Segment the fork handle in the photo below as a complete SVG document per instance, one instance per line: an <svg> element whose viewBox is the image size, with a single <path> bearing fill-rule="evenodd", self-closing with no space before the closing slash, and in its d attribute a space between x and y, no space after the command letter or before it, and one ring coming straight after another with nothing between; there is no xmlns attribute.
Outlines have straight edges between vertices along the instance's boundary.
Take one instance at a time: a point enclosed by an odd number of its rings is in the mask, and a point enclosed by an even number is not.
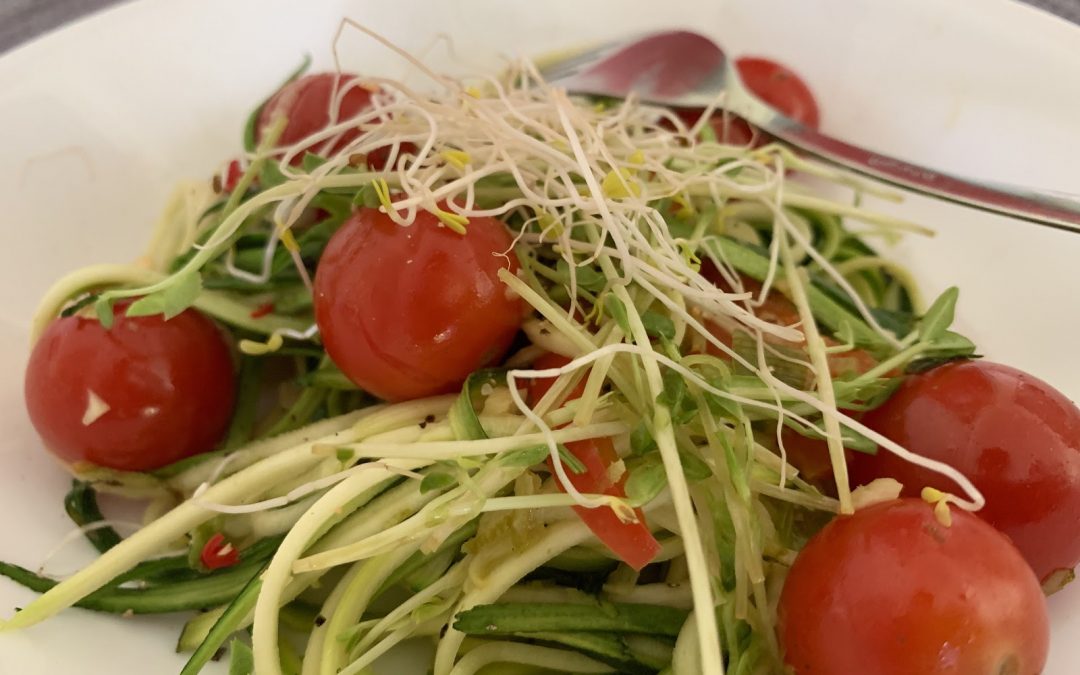
<svg viewBox="0 0 1080 675"><path fill-rule="evenodd" d="M1080 198L1068 195L1051 193L1030 188L977 180L950 174L881 154L844 142L811 129L747 97L739 97L737 112L770 134L797 148L826 161L883 182L952 202L1024 220L1062 230L1080 233Z"/></svg>

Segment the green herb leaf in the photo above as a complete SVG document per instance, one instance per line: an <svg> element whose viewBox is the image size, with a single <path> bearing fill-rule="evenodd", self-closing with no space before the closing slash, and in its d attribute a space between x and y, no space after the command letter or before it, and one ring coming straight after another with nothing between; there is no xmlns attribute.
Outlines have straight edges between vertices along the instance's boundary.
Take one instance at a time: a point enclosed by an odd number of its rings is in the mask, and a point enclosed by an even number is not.
<svg viewBox="0 0 1080 675"><path fill-rule="evenodd" d="M709 466L701 459L691 452L683 451L679 453L681 466L687 479L693 481L703 480L712 476L713 474Z"/></svg>
<svg viewBox="0 0 1080 675"><path fill-rule="evenodd" d="M130 305L127 310L126 315L132 317L162 314L166 320L173 318L192 306L202 290L201 276L195 272L187 272L174 277L166 288L141 298Z"/></svg>
<svg viewBox="0 0 1080 675"><path fill-rule="evenodd" d="M686 384L682 375L678 372L674 370L669 369L664 372L662 377L663 385L663 390L657 397L657 403L666 406L672 411L676 411L680 409L686 394Z"/></svg>
<svg viewBox="0 0 1080 675"><path fill-rule="evenodd" d="M664 338L668 340L673 340L675 336L675 327L673 321L668 317L662 314L651 311L646 311L641 317L642 322L648 335L654 338Z"/></svg>
<svg viewBox="0 0 1080 675"><path fill-rule="evenodd" d="M457 479L454 475L444 472L433 472L425 475L421 481L420 490L421 494L446 488L456 483Z"/></svg>
<svg viewBox="0 0 1080 675"><path fill-rule="evenodd" d="M301 161L301 166L304 171L308 173L312 173L316 169L327 162L327 158L321 156L310 152L305 152L305 153Z"/></svg>
<svg viewBox="0 0 1080 675"><path fill-rule="evenodd" d="M502 386L505 381L505 372L498 369L484 369L475 372L468 377L462 388L462 392L449 411L448 418L456 440L479 440L489 438L479 420L477 410L482 408L484 401L494 387Z"/></svg>
<svg viewBox="0 0 1080 675"><path fill-rule="evenodd" d="M659 457L653 455L646 458L635 466L629 469L629 475L624 486L627 498L633 506L641 506L648 503L658 495L667 484L666 473Z"/></svg>
<svg viewBox="0 0 1080 675"><path fill-rule="evenodd" d="M543 462L549 455L549 448L545 445L538 445L530 447L507 451L500 456L499 462L508 467L529 467Z"/></svg>
<svg viewBox="0 0 1080 675"><path fill-rule="evenodd" d="M923 341L934 342L943 336L954 320L956 303L958 299L959 291L958 287L950 287L937 298L924 315L920 323L920 336Z"/></svg>
<svg viewBox="0 0 1080 675"><path fill-rule="evenodd" d="M370 183L361 187L356 193L352 201L353 205L368 208L378 208L381 204L374 186Z"/></svg>
<svg viewBox="0 0 1080 675"><path fill-rule="evenodd" d="M656 442L646 423L642 420L631 433L630 439L631 447L631 453L634 455L644 455L657 447Z"/></svg>
<svg viewBox="0 0 1080 675"><path fill-rule="evenodd" d="M597 293L604 289L607 284L607 279L603 273L591 265L575 266L574 275L578 288ZM563 284L570 286L570 264L564 259L559 259L556 265L556 272Z"/></svg>
<svg viewBox="0 0 1080 675"><path fill-rule="evenodd" d="M631 331L626 308L622 301L613 294L609 293L604 297L604 306L605 310L610 317L614 319L624 334L630 335Z"/></svg>

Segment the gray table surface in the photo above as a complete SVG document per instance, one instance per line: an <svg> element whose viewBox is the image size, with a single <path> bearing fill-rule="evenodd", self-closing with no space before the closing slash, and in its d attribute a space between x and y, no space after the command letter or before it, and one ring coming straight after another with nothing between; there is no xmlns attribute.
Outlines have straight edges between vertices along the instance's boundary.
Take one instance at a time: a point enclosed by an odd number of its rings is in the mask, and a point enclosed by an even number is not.
<svg viewBox="0 0 1080 675"><path fill-rule="evenodd" d="M120 0L0 0L0 53L8 50L45 32L61 26L65 23L116 3ZM1031 4L1046 10L1080 24L1080 0L1025 0Z"/></svg>

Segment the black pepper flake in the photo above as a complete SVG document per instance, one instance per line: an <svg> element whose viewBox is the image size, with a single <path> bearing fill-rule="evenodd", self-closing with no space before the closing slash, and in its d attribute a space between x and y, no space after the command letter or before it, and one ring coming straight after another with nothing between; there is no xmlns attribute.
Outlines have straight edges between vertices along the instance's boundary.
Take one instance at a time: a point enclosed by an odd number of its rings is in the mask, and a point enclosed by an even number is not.
<svg viewBox="0 0 1080 675"><path fill-rule="evenodd" d="M314 624L316 627L320 627L324 625L327 621L326 617L321 615L317 615L314 620Z"/></svg>
<svg viewBox="0 0 1080 675"><path fill-rule="evenodd" d="M211 186L214 193L221 193L223 188L222 181L220 175L213 175L212 182Z"/></svg>

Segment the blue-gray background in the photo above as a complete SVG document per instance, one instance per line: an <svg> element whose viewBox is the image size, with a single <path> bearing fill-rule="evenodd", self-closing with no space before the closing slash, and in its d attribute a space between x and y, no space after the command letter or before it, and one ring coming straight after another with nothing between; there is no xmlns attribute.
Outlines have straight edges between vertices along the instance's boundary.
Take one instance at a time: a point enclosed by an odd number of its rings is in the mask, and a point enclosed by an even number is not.
<svg viewBox="0 0 1080 675"><path fill-rule="evenodd" d="M117 4L118 0L0 0L0 53L1 53L44 32L58 27L69 21L113 4ZM1080 24L1080 0L1025 0L1031 4Z"/></svg>

